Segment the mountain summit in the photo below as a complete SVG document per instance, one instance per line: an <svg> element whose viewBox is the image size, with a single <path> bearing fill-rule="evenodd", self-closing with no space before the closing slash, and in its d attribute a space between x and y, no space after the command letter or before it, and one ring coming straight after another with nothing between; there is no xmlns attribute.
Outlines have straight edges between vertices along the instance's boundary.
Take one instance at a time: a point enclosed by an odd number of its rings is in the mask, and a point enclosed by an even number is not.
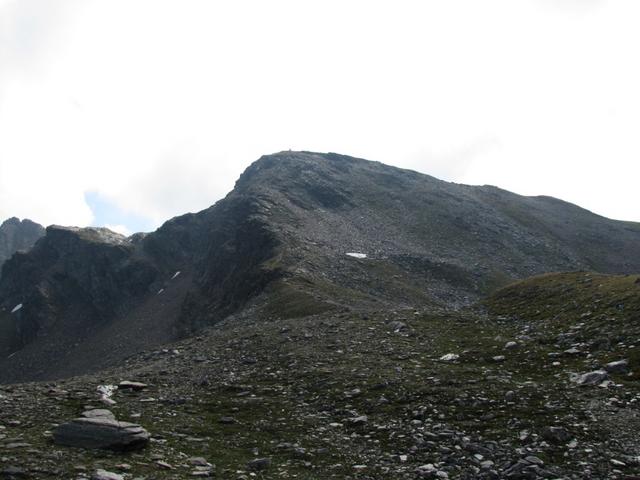
<svg viewBox="0 0 640 480"><path fill-rule="evenodd" d="M322 312L352 310L372 311L383 308L459 308L516 279L546 272L568 270L592 270L604 273L628 273L640 271L640 225L606 219L574 205L549 197L523 197L494 187L460 185L383 164L331 153L285 152L261 157L242 174L231 193L208 209L172 219L151 234L124 237L104 229L51 226L31 251L14 255L4 266L0 292L0 382L55 378L96 370L134 353L185 336L222 321L249 316L254 320L301 317Z"/></svg>

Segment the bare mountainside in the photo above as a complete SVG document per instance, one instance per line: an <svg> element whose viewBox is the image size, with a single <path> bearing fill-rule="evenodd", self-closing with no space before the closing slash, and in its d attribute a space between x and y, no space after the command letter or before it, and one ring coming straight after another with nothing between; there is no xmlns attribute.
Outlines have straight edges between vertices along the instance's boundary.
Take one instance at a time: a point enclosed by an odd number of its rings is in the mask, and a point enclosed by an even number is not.
<svg viewBox="0 0 640 480"><path fill-rule="evenodd" d="M636 224L609 220L549 197L522 197L496 188L455 185L413 172L335 154L286 152L261 158L244 172L231 193L209 209L172 219L154 233L124 237L105 229L52 226L29 252L15 254L5 265L0 282L0 459L0 478L103 480L209 478L378 479L587 480L640 478L640 341L640 227ZM11 383L34 379L48 382Z"/></svg>
<svg viewBox="0 0 640 480"><path fill-rule="evenodd" d="M5 264L0 282L0 356L0 381L6 382L54 378L94 371L132 354L186 336L230 317L250 314L255 321L346 311L368 311L393 308L449 309L463 307L515 279L546 272L566 270L590 270L606 273L630 273L640 271L640 225L603 218L576 206L548 197L522 197L491 186L475 187L444 182L425 175L343 155L302 152L285 152L260 158L244 172L228 196L202 212L174 218L153 233L126 238L103 229L82 229L52 226L31 251L17 254Z"/></svg>

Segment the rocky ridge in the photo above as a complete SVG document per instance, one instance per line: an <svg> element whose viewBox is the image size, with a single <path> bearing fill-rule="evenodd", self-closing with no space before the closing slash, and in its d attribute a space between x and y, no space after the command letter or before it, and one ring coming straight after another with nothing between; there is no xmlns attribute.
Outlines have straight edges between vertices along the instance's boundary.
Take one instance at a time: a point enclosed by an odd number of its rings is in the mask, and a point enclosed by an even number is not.
<svg viewBox="0 0 640 480"><path fill-rule="evenodd" d="M42 226L28 219L21 220L15 217L6 220L0 224L0 275L1 273L2 265L16 252L30 249L45 232Z"/></svg>

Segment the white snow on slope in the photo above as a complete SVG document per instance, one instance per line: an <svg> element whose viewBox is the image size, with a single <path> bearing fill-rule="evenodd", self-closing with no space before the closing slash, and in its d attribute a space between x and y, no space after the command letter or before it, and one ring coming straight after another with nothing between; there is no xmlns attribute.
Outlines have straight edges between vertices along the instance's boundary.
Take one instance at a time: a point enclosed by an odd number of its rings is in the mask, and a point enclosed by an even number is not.
<svg viewBox="0 0 640 480"><path fill-rule="evenodd" d="M115 393L118 388L117 386L113 385L99 385L96 390L97 390L98 395L102 398L110 398Z"/></svg>

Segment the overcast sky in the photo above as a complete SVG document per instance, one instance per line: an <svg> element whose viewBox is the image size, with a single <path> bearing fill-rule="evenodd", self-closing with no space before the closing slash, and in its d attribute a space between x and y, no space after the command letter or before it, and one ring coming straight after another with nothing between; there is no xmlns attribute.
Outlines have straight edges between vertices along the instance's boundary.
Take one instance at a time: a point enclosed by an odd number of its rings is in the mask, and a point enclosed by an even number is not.
<svg viewBox="0 0 640 480"><path fill-rule="evenodd" d="M151 230L172 216L205 208L227 194L242 170L261 155L287 149L339 152L413 169L455 182L496 185L521 194L551 194L612 218L640 221L640 27L639 0L527 0L357 1L37 0L0 0L0 219L11 216L28 217L43 224L106 225L124 231Z"/></svg>

